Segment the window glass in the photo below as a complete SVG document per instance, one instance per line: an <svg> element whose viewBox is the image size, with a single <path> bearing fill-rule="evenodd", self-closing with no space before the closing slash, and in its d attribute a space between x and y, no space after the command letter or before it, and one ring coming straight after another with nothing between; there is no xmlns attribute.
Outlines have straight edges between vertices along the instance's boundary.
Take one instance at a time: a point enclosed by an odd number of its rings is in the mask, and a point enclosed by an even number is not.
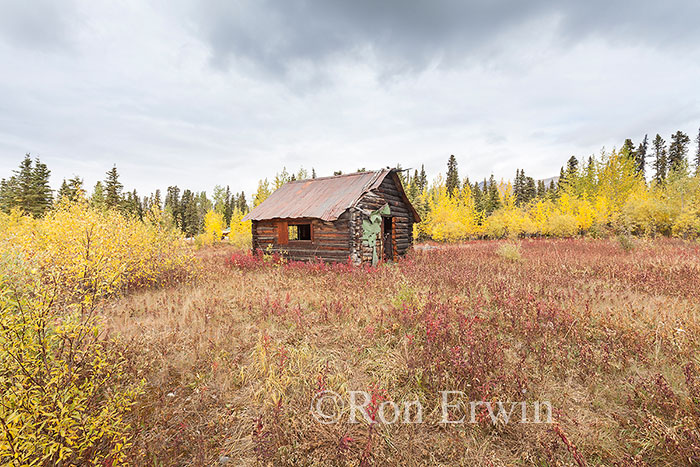
<svg viewBox="0 0 700 467"><path fill-rule="evenodd" d="M297 240L311 240L311 224L293 224L288 226L288 238L290 241Z"/></svg>

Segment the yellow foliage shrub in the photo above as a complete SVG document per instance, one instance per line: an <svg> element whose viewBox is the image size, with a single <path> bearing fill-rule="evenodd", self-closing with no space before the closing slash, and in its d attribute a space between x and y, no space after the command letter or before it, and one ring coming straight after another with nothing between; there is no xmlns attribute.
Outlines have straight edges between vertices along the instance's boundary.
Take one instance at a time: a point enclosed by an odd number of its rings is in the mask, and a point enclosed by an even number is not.
<svg viewBox="0 0 700 467"><path fill-rule="evenodd" d="M0 265L0 419L0 461L4 465L118 465L125 461L124 450L129 444L129 427L123 417L141 391L141 383L128 383L123 367L124 360L110 342L101 342L93 311L80 305L67 313L58 314L53 297L56 290L39 281L39 275L19 253L4 251Z"/></svg>
<svg viewBox="0 0 700 467"><path fill-rule="evenodd" d="M438 191L436 199L430 201L430 212L422 227L423 233L434 240L451 242L466 239L477 235L479 231L476 222L477 215L471 193L466 186L460 196L449 196L446 189L443 187Z"/></svg>
<svg viewBox="0 0 700 467"><path fill-rule="evenodd" d="M73 203L66 202L40 219L30 219L17 212L0 215L0 226L3 231L0 246L0 461L11 461L17 465L115 465L123 462L123 452L129 441L129 428L123 418L140 391L140 384L129 384L123 370L124 361L115 342L102 339L95 307L98 299L134 286L156 285L183 278L189 274L194 263L188 247L172 232L163 228L158 222L143 222L125 217L118 212L97 210L80 201Z"/></svg>
<svg viewBox="0 0 700 467"><path fill-rule="evenodd" d="M571 237L576 235L579 229L577 220L573 215L557 212L550 216L547 220L545 233L550 236L559 237Z"/></svg>
<svg viewBox="0 0 700 467"><path fill-rule="evenodd" d="M252 238L251 221L243 221L244 213L237 209L235 209L232 215L230 225L230 231L228 238L229 243L237 248L244 249L250 249L252 245Z"/></svg>
<svg viewBox="0 0 700 467"><path fill-rule="evenodd" d="M210 246L222 240L224 225L224 220L221 214L212 210L209 210L204 217L204 232L195 238L195 244L197 247L204 246Z"/></svg>
<svg viewBox="0 0 700 467"><path fill-rule="evenodd" d="M631 195L623 207L621 214L622 222L624 222L626 228L630 233L640 235L669 234L673 225L673 220L676 216L672 207L665 200L652 196L645 190L638 190Z"/></svg>
<svg viewBox="0 0 700 467"><path fill-rule="evenodd" d="M531 235L537 232L535 223L530 218L526 212L514 207L509 208L503 208L496 211L486 219L485 224L484 231L487 236L491 238L501 238L508 237L513 238L525 235Z"/></svg>
<svg viewBox="0 0 700 467"><path fill-rule="evenodd" d="M672 233L674 237L687 238L691 239L700 237L700 213L690 210L686 210L677 218L672 227Z"/></svg>
<svg viewBox="0 0 700 467"><path fill-rule="evenodd" d="M138 221L111 210L102 211L90 207L84 202L66 202L51 211L42 219L30 220L23 216L0 214L0 224L4 229L4 234L0 240L0 251L6 251L16 248L26 258L34 261L46 279L62 284L62 296L77 294L90 299L120 291L130 287L155 285L178 279L191 271L194 263L188 247L174 232L164 229L160 225Z"/></svg>
<svg viewBox="0 0 700 467"><path fill-rule="evenodd" d="M533 226L534 233L541 234L545 234L547 230L547 224L548 220L556 210L554 203L550 200L539 199L530 207L530 215Z"/></svg>

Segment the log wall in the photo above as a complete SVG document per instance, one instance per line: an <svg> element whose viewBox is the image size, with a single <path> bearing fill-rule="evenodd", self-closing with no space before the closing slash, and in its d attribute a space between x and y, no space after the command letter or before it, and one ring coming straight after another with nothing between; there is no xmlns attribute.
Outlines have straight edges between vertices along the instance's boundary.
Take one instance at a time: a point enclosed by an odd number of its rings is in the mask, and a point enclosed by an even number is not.
<svg viewBox="0 0 700 467"><path fill-rule="evenodd" d="M355 262L372 262L372 249L362 243L362 220L367 218L366 213L377 210L385 204L389 203L391 219L385 218L384 222L393 222L393 243L392 248L395 255L404 255L409 249L413 242L413 227L414 219L412 211L406 203L397 186L398 180L394 173L386 177L378 188L367 194L356 204L356 209L351 209L351 238L353 239L351 256ZM377 251L379 256L385 249L380 238L377 243Z"/></svg>
<svg viewBox="0 0 700 467"><path fill-rule="evenodd" d="M333 222L327 222L317 219L280 219L252 221L252 231L253 249L280 254L291 260L307 261L317 259L321 259L330 262L347 262L350 254L350 236L349 231L350 215L347 211L337 220ZM280 231L280 225L299 224L310 223L312 227L312 240L289 240L285 242L284 233Z"/></svg>

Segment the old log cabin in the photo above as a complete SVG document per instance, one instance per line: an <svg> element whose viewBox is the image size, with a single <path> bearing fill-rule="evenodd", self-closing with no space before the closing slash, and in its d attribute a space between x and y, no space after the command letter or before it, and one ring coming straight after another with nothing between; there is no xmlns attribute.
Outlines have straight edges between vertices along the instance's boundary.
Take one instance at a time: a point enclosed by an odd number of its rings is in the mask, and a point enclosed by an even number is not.
<svg viewBox="0 0 700 467"><path fill-rule="evenodd" d="M292 260L308 260L319 259L332 262L375 263L380 260L392 260L406 253L413 241L413 224L420 221L419 216L409 201L404 191L396 169L385 169L380 171L362 172L343 175L288 182L273 193L263 202L252 210L243 220L252 220L252 250L269 251L280 254Z"/></svg>

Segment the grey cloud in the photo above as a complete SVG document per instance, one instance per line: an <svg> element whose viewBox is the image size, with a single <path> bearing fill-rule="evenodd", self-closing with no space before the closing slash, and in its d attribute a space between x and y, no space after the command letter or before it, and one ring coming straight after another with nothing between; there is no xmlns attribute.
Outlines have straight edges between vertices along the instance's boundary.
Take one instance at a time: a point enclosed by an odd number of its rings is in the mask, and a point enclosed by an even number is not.
<svg viewBox="0 0 700 467"><path fill-rule="evenodd" d="M405 167L425 166L431 177L442 170L449 154L457 155L461 174L479 180L495 171L497 178L512 176L516 166L539 178L552 176L571 153L582 157L631 137L638 141L645 133L669 135L678 129L695 133L700 115L697 85L700 80L700 30L689 25L698 17L700 2L533 1L429 2L350 0L237 0L158 0L109 3L75 0L75 4L45 1L0 2L0 175L7 176L27 151L42 157L52 170L54 186L77 172L92 186L116 162L127 186L146 192L173 184L204 190L220 182L250 193L259 178L269 177L282 168L314 167L319 174L378 167L399 162ZM72 46L77 53L38 53Z"/></svg>
<svg viewBox="0 0 700 467"><path fill-rule="evenodd" d="M443 66L463 63L471 57L487 59L497 51L494 43L507 37L511 30L527 22L551 18L557 40L550 46L558 47L594 34L615 42L646 43L650 44L684 42L699 37L700 33L693 23L700 15L700 2L693 0L630 2L607 0L553 2L542 0L476 0L469 1L447 0L417 1L395 0L305 0L265 1L243 0L232 2L224 0L209 0L202 5L199 1L192 16L199 32L210 46L213 63L224 68L237 60L247 61L272 74L287 74L295 62L302 61L318 64L339 55L371 53L386 70L421 70L437 61ZM543 31L532 31L534 36Z"/></svg>
<svg viewBox="0 0 700 467"><path fill-rule="evenodd" d="M0 0L0 40L19 47L47 51L68 47L72 44L71 30L75 24L76 17L75 5L69 0L58 2L50 0L34 0L30 1L14 0Z"/></svg>

